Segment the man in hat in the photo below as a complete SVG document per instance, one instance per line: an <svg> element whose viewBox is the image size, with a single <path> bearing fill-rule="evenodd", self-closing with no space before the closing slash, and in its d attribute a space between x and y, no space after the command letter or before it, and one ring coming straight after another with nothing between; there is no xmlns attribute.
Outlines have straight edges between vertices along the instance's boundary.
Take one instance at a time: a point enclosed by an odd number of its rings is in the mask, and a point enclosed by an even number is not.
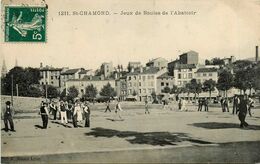
<svg viewBox="0 0 260 164"><path fill-rule="evenodd" d="M85 119L85 127L90 127L90 110L89 103L86 102L84 109Z"/></svg>
<svg viewBox="0 0 260 164"><path fill-rule="evenodd" d="M49 114L47 107L47 103L43 103L40 109L40 114L42 118L43 125L43 129L47 129L48 122L48 118Z"/></svg>
<svg viewBox="0 0 260 164"><path fill-rule="evenodd" d="M238 116L241 123L240 122L240 127L243 128L248 126L248 124L245 120L247 114L248 106L248 99L246 93L240 100L239 107L239 111Z"/></svg>
<svg viewBox="0 0 260 164"><path fill-rule="evenodd" d="M11 131L15 132L14 127L13 119L14 111L11 105L11 102L9 101L6 102L6 107L4 109L2 113L4 116L5 131L6 131L10 130L8 128L8 121L10 126L11 130Z"/></svg>

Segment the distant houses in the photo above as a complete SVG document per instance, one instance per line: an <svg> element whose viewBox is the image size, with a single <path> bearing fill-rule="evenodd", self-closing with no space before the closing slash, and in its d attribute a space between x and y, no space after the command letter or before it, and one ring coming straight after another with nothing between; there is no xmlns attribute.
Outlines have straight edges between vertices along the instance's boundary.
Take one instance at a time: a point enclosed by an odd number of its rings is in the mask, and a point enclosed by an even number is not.
<svg viewBox="0 0 260 164"><path fill-rule="evenodd" d="M134 98L139 101L147 100L152 101L152 93L159 95L164 93L165 88L171 89L175 87L179 88L184 87L193 79L196 79L198 83L202 84L207 80L213 79L216 83L218 79L220 66L216 64L211 66L209 60L206 66L199 64L199 54L194 51L189 51L178 56L180 57L173 61L169 61L161 57L149 60L144 66L138 61L130 61L126 69L125 70L121 64L114 68L112 62L105 62L101 64L100 68L96 70L81 68L70 69L68 68L55 68L47 66L46 67L40 66L41 77L40 84L45 85L52 85L63 90L73 86L79 91L79 96L83 96L86 92L86 87L89 85L96 87L98 92L106 85L109 83L116 92L117 96L120 100L125 100L128 98ZM231 63L235 61L235 58L231 56L231 58L224 58L222 63Z"/></svg>

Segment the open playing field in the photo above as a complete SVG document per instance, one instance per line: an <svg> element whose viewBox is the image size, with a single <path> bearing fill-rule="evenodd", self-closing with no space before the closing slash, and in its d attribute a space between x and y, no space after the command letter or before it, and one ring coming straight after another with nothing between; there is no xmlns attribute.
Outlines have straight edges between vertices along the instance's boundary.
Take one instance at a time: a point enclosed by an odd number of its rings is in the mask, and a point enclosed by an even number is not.
<svg viewBox="0 0 260 164"><path fill-rule="evenodd" d="M91 106L91 128L85 128L81 122L81 128L73 128L72 124L62 124L58 121L49 120L48 129L41 129L42 123L38 113L17 114L15 121L16 133L2 131L2 139L1 144L2 150L2 162L34 162L38 161L47 162L133 162L239 162L260 162L259 154L260 150L260 111L258 107L253 110L253 117L247 117L247 122L251 125L247 128L243 129L239 128L239 121L236 115L229 113L222 113L220 107L213 107L209 108L209 112L197 112L197 106L189 105L187 112L178 111L175 104L171 104L172 110L168 109L164 109L159 105L151 105L151 114L147 115L144 114L144 105L141 103L123 103L121 107L125 110L121 113L125 121L112 121L115 117L114 109L111 113L104 113L105 108L104 104L96 104Z"/></svg>

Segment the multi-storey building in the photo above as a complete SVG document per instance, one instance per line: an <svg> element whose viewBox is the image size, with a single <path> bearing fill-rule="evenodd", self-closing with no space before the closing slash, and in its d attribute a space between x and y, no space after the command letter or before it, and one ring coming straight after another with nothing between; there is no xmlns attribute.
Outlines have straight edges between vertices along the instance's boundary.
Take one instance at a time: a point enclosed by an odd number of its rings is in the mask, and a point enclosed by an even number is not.
<svg viewBox="0 0 260 164"><path fill-rule="evenodd" d="M116 92L119 99L120 100L125 100L127 96L127 85L126 76L124 76L119 78L115 81L116 83Z"/></svg>
<svg viewBox="0 0 260 164"><path fill-rule="evenodd" d="M154 59L150 61L147 63L146 64L147 67L154 67L159 68L159 70L166 68L167 68L168 60L165 59L161 57Z"/></svg>
<svg viewBox="0 0 260 164"><path fill-rule="evenodd" d="M100 66L100 70L101 74L105 76L105 78L107 78L111 76L114 70L113 69L113 63L111 62L107 63L102 63L101 68Z"/></svg>
<svg viewBox="0 0 260 164"><path fill-rule="evenodd" d="M49 66L47 66L43 67L42 62L41 65L39 69L40 71L40 78L39 83L42 85L51 85L55 87L61 87L61 84L60 79L61 73L63 70L63 68L56 68Z"/></svg>
<svg viewBox="0 0 260 164"><path fill-rule="evenodd" d="M66 84L66 80L67 81L71 79L81 79L81 73L86 69L82 68L77 68L75 69L68 69L62 72L61 73L61 77L60 79L61 83L61 87L64 88Z"/></svg>
<svg viewBox="0 0 260 164"><path fill-rule="evenodd" d="M199 56L197 52L193 51L189 51L185 53L183 53L183 54L179 56L180 64L196 64L194 65L198 64L199 58Z"/></svg>
<svg viewBox="0 0 260 164"><path fill-rule="evenodd" d="M192 80L191 79L195 78L195 73L197 70L197 66L194 64L180 64L176 66L173 71L174 76L175 84L177 87L183 87L188 83Z"/></svg>
<svg viewBox="0 0 260 164"><path fill-rule="evenodd" d="M171 90L173 87L174 84L175 86L175 80L173 76L168 75L168 73L166 73L162 74L163 75L157 77L157 93L159 94L164 93L161 91L163 91L165 87L169 87Z"/></svg>
<svg viewBox="0 0 260 164"><path fill-rule="evenodd" d="M162 69L160 69L157 67L152 67L148 68L141 68L138 70L131 69L133 70L129 73L128 73L126 77L127 85L128 95L137 95L139 100L139 101L143 101L147 99L150 101L152 100L152 95L151 97L152 92L157 92L157 77L167 72L167 70L166 68Z"/></svg>
<svg viewBox="0 0 260 164"><path fill-rule="evenodd" d="M215 81L216 83L218 79L218 69L213 67L214 68L210 68L204 67L206 68L198 68L196 72L195 73L195 77L199 83L200 82L202 84L207 80L211 79Z"/></svg>
<svg viewBox="0 0 260 164"><path fill-rule="evenodd" d="M100 92L103 87L109 83L110 84L112 88L116 89L115 86L115 80L113 79L106 79L102 76L86 76L82 79L70 79L66 81L66 90L71 87L73 86L79 91L79 95L80 97L84 95L86 92L86 87L92 84L95 88L96 87L98 93Z"/></svg>

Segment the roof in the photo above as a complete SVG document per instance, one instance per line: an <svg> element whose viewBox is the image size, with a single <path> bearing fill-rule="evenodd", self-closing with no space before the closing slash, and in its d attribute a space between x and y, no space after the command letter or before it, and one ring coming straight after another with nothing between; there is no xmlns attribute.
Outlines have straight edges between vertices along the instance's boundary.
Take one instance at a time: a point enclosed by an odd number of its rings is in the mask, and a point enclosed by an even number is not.
<svg viewBox="0 0 260 164"><path fill-rule="evenodd" d="M200 68L196 71L199 72L217 72L217 69L215 68Z"/></svg>
<svg viewBox="0 0 260 164"><path fill-rule="evenodd" d="M43 67L39 69L41 70L39 71L61 71L63 69L61 68L47 67Z"/></svg>
<svg viewBox="0 0 260 164"><path fill-rule="evenodd" d="M177 65L176 65L175 69L191 69L196 68L196 65L194 64L179 64Z"/></svg>
<svg viewBox="0 0 260 164"><path fill-rule="evenodd" d="M179 56L183 56L182 55L193 53L191 54L198 54L198 52L191 50L189 51L184 53Z"/></svg>
<svg viewBox="0 0 260 164"><path fill-rule="evenodd" d="M159 68L155 67L151 67L147 69L143 69L143 72L140 72L140 70L136 70L133 72L128 73L127 76L131 75L146 74L156 74L159 70Z"/></svg>
<svg viewBox="0 0 260 164"><path fill-rule="evenodd" d="M61 73L61 75L69 75L74 74L81 69L79 68L75 69L71 69L67 70L66 71Z"/></svg>
<svg viewBox="0 0 260 164"><path fill-rule="evenodd" d="M167 61L167 60L161 57L160 57L153 59L146 64L148 64L152 63L157 60L161 59Z"/></svg>
<svg viewBox="0 0 260 164"><path fill-rule="evenodd" d="M115 79L110 78L106 78L102 79L101 76L85 76L81 79L70 79L67 81L102 81L115 80Z"/></svg>
<svg viewBox="0 0 260 164"><path fill-rule="evenodd" d="M168 78L174 78L174 76L171 76L167 73L165 73L157 77L157 79Z"/></svg>
<svg viewBox="0 0 260 164"><path fill-rule="evenodd" d="M82 70L78 73L81 74L85 74L90 71L92 70Z"/></svg>

